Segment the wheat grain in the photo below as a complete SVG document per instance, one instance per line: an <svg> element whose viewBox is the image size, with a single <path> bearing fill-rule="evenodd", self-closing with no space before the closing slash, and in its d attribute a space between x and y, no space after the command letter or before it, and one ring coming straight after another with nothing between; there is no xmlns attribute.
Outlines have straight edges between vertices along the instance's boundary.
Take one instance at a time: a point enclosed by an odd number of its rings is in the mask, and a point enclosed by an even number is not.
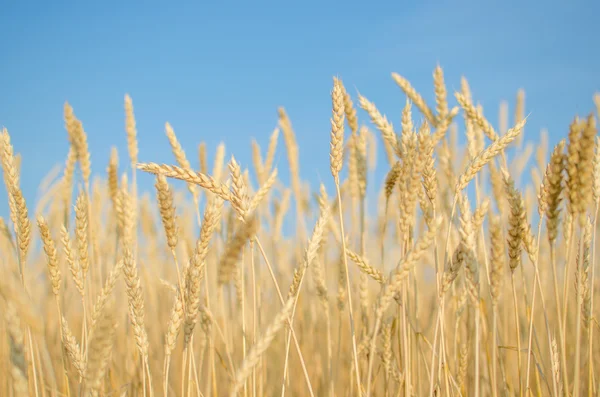
<svg viewBox="0 0 600 397"><path fill-rule="evenodd" d="M348 257L356 264L363 273L369 276L374 280L381 284L385 284L385 278L381 271L369 265L364 258L363 258L356 253L348 249L347 253Z"/></svg>
<svg viewBox="0 0 600 397"><path fill-rule="evenodd" d="M375 105L362 96L359 96L359 100L361 108L367 111L372 121L382 134L386 148L396 153L398 157L401 157L400 149L398 143L398 138L394 130L393 125L389 122L385 116L381 115Z"/></svg>
<svg viewBox="0 0 600 397"><path fill-rule="evenodd" d="M54 295L58 297L59 295L61 284L61 273L59 268L57 252L54 241L53 240L47 223L43 217L39 215L38 220L38 225L46 256L47 259L48 271L50 275L50 279L52 284L52 288Z"/></svg>
<svg viewBox="0 0 600 397"><path fill-rule="evenodd" d="M392 73L392 77L399 87L403 90L406 95L424 115L429 123L436 126L436 120L433 113L424 100L411 85L405 78L396 73Z"/></svg>
<svg viewBox="0 0 600 397"><path fill-rule="evenodd" d="M342 167L342 162L344 138L344 101L341 83L337 78L334 78L334 87L332 93L332 101L333 107L331 123L330 166L333 177L338 179L338 175Z"/></svg>
<svg viewBox="0 0 600 397"><path fill-rule="evenodd" d="M514 182L510 176L505 172L504 177L506 193L508 198L510 208L509 219L509 226L507 243L508 243L509 266L512 272L514 272L521 262L521 254L523 239L526 232L525 228L526 222L525 206L523 198L514 186Z"/></svg>
<svg viewBox="0 0 600 397"><path fill-rule="evenodd" d="M142 163L137 165L139 170L155 174L161 174L165 176L181 180L198 185L206 189L220 197L226 201L231 201L232 197L228 187L218 182L210 176L184 168L171 165L161 165L154 163Z"/></svg>
<svg viewBox="0 0 600 397"><path fill-rule="evenodd" d="M173 194L164 176L159 174L156 178L156 182L155 186L157 191L158 200L161 217L167 238L167 243L171 250L175 250L178 240L178 229L175 208L173 202Z"/></svg>
<svg viewBox="0 0 600 397"><path fill-rule="evenodd" d="M436 100L436 112L437 110L436 124L438 124L443 120L447 119L449 112L447 98L447 92L444 80L444 74L442 68L438 64L433 72L435 94Z"/></svg>
<svg viewBox="0 0 600 397"><path fill-rule="evenodd" d="M474 105L464 96L466 95L456 92L455 96L457 100L465 112L467 116L467 118L477 125L490 140L493 141L497 140L499 137L498 133L494 129L481 112L480 113Z"/></svg>
<svg viewBox="0 0 600 397"><path fill-rule="evenodd" d="M456 192L463 190L479 171L497 155L511 142L520 134L525 124L526 120L525 119L517 124L504 135L496 140L472 159L468 167L459 178L456 188Z"/></svg>

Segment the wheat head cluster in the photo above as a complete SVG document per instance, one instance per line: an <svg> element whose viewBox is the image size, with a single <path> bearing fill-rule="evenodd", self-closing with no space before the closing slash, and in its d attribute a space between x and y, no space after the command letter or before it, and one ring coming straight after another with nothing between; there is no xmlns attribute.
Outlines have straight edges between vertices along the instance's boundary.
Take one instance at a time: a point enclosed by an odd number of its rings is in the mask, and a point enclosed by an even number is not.
<svg viewBox="0 0 600 397"><path fill-rule="evenodd" d="M140 152L132 99L125 95L124 113L127 154L113 148L109 159L94 158L82 123L68 103L63 106L69 147L64 166L41 182L39 202L26 204L21 187L21 160L6 128L0 136L0 154L10 218L0 218L0 394L4 396L360 396L600 396L600 362L596 252L600 192L600 153L596 122L600 107L600 93L590 100L590 114L575 116L570 125L552 127L564 130L564 139L551 149L543 132L535 144L523 139L527 121L524 91L519 90L511 117L506 102L501 102L498 126L490 124L464 77L456 94L448 94L441 66L433 71L435 103L430 105L399 73L391 76L406 99L397 128L366 96L349 94L340 78L333 78L331 123L329 128L331 184L314 189L300 176L300 150L291 121L284 108L278 108L278 123L264 149L252 140L252 164L242 165L219 144L209 167L206 142L195 148L182 148L170 123L165 124L166 137L172 150L173 164L157 164ZM155 179L154 190L139 192L137 178L142 172ZM376 183L377 147L383 148L385 179ZM278 168L289 172L289 187L278 178ZM367 191L376 191L375 206L367 204Z"/></svg>

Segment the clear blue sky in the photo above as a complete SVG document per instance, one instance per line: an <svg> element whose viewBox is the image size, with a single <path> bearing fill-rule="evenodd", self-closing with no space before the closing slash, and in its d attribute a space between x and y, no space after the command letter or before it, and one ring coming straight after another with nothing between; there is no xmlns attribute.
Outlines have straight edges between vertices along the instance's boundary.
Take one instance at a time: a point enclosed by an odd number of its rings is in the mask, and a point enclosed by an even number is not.
<svg viewBox="0 0 600 397"><path fill-rule="evenodd" d="M332 76L339 75L354 96L357 88L398 124L405 98L389 76L394 71L406 76L429 101L433 100L432 71L438 61L444 69L450 94L459 87L461 74L469 79L475 99L483 104L490 119L496 124L499 101L507 98L512 104L518 87L526 89L527 111L532 113L526 132L532 140L543 126L549 129L551 145L564 134L573 116L593 110L592 94L600 89L600 62L597 29L600 1L422 1L336 2L320 1L282 2L203 2L185 3L114 1L50 2L0 1L0 123L9 129L16 151L23 155L21 182L32 209L38 184L51 167L64 162L68 146L62 115L64 101L70 101L88 134L94 172L104 172L112 145L118 146L122 166L127 164L124 127L123 94L131 93L137 118L141 161L174 163L164 133L164 121L171 122L193 165L197 165L197 144L205 140L211 154L221 140L226 144L228 157L232 152L244 166L250 165L250 138L256 138L264 147L277 121L277 106L285 106L294 125L299 143L302 177L313 182L330 179L328 160ZM288 181L284 147L280 146L278 157L283 181ZM0 214L7 215L6 193L0 188ZM152 179L146 175L139 182L150 190Z"/></svg>

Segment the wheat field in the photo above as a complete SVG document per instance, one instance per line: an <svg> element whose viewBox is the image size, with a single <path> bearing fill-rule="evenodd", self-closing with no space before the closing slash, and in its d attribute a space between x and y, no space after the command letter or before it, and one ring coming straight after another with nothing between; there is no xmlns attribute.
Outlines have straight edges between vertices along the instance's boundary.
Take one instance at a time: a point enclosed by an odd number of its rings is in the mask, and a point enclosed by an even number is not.
<svg viewBox="0 0 600 397"><path fill-rule="evenodd" d="M319 143L330 146L330 188L312 186L300 178L302 149L297 145L292 120L281 106L277 126L267 143L251 142L252 164L242 165L219 144L209 166L206 144L183 148L169 122L164 130L172 151L172 164L156 164L139 149L132 98L124 96L124 120L127 154L113 149L109 159L92 158L83 123L68 102L64 106L64 124L70 146L60 173L41 181L42 196L37 203L26 203L20 185L21 158L5 128L0 137L0 154L10 216L1 220L0 335L0 394L4 396L500 396L600 396L600 362L596 252L600 192L600 150L596 122L600 109L600 93L590 100L589 114L574 115L571 125L555 126L565 137L554 147L548 147L547 135L526 131L525 93L519 90L512 113L503 102L498 126L491 125L463 77L458 93L448 93L440 65L433 72L434 103L428 104L404 76L391 74L406 100L397 126L377 109L373 98L349 94L340 78L333 78L330 134ZM373 187L378 194L368 206L367 194L379 155L386 159L385 182ZM138 191L137 177L143 172L155 178L154 190ZM289 187L278 177L288 172Z"/></svg>

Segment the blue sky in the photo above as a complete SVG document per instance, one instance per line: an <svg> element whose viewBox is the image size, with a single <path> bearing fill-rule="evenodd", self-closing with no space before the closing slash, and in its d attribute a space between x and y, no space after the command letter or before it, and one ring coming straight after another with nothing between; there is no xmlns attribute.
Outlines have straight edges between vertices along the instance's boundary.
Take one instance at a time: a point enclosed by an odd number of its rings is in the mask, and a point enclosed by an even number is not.
<svg viewBox="0 0 600 397"><path fill-rule="evenodd" d="M459 87L461 74L468 77L475 99L482 103L490 120L496 124L499 101L507 99L512 103L518 88L525 88L529 118L526 139L536 139L541 127L549 129L551 145L564 135L573 116L592 111L592 94L600 89L600 59L595 28L600 9L598 1L516 1L488 2L470 1L289 2L67 2L20 2L0 0L0 124L9 129L15 149L23 158L21 182L31 209L37 196L37 186L52 166L63 163L69 146L62 117L63 103L69 100L88 133L94 172L104 173L112 145L119 149L122 167L127 164L124 127L123 98L126 92L133 97L139 135L140 161L174 162L164 132L164 122L170 121L194 166L198 165L197 143L205 141L211 155L221 140L244 166L250 166L250 140L255 137L264 148L277 121L277 106L285 106L295 128L299 145L302 177L314 183L330 179L328 161L332 76L339 75L354 98L358 89L398 125L405 98L389 76L394 71L406 77L433 104L432 72L437 62L444 68L450 94ZM288 181L284 147L280 144L278 160L282 180ZM7 215L6 193L0 188L0 214ZM152 189L152 179L145 174L140 180L143 188ZM367 121L365 113L359 113L360 120Z"/></svg>

